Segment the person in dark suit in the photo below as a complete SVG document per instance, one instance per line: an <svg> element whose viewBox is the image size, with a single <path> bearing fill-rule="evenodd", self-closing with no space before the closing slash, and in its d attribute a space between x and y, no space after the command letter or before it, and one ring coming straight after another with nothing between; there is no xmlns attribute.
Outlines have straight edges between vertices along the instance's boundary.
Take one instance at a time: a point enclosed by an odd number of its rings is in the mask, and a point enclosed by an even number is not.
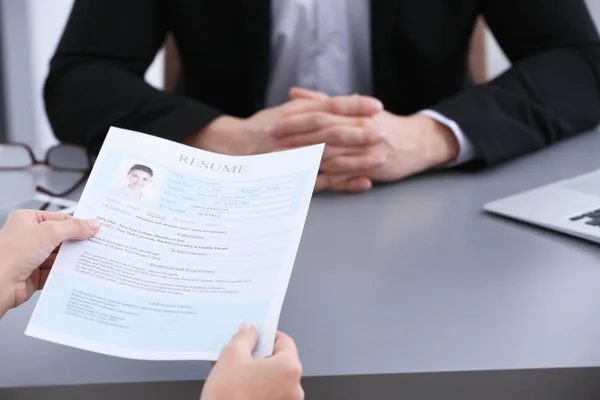
<svg viewBox="0 0 600 400"><path fill-rule="evenodd" d="M373 181L394 181L431 168L492 165L539 149L596 126L600 121L600 39L583 0L232 0L228 1L170 0L77 0L53 60L43 94L51 125L60 140L98 147L110 125L141 131L218 152L233 154L259 153L323 142L327 144L315 189L358 191L370 189ZM472 85L466 66L471 35L478 16L482 16L513 65L507 72L485 85ZM173 34L181 57L182 79L178 94L166 93L145 84L143 76L169 32Z"/></svg>

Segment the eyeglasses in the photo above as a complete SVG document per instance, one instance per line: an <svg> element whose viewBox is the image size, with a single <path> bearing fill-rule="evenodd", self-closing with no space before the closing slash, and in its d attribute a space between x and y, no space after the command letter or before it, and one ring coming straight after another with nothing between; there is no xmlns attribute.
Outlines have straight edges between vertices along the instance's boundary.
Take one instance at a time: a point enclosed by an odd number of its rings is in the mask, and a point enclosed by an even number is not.
<svg viewBox="0 0 600 400"><path fill-rule="evenodd" d="M85 181L91 170L92 162L89 153L85 147L69 144L60 144L52 147L47 151L43 160L37 160L31 147L25 144L19 143L0 143L0 172L9 172L22 171L38 165L44 165L52 170L60 172L62 175L53 180L56 187L51 188L38 185L34 182L27 183L27 187L33 185L38 192L55 197L61 197L66 196L74 191ZM9 186L12 190L15 185L21 187L24 185L16 183L15 174L12 178L13 183Z"/></svg>

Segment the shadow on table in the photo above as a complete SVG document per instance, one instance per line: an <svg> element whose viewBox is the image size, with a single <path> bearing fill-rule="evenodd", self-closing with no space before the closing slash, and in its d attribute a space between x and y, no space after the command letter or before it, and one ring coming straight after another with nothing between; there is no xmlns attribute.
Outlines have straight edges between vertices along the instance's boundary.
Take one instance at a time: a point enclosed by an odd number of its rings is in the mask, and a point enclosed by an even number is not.
<svg viewBox="0 0 600 400"><path fill-rule="evenodd" d="M307 400L352 400L356 399L385 400L431 400L435 399L454 400L484 399L488 400L523 399L564 400L584 400L600 398L600 368L573 368L567 369L460 372L352 376L305 378L303 383ZM115 400L128 399L161 400L198 399L202 386L201 382L157 382L149 383L75 386L0 390L0 400L31 400L35 399L54 400L103 400L108 399Z"/></svg>

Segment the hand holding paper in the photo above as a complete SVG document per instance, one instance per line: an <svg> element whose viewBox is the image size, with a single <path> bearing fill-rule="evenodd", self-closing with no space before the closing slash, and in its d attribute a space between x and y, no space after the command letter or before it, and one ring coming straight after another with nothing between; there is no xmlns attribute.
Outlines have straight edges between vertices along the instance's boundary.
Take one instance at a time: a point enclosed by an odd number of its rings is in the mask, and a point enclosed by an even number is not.
<svg viewBox="0 0 600 400"><path fill-rule="evenodd" d="M239 157L215 154L134 132L112 128L105 141L74 216L85 219L98 218L104 225L97 235L87 241L63 245L25 334L43 339L95 352L137 359L202 359L215 360L243 321L250 321L257 329L261 336L254 355L262 357L272 354L278 319L297 251L324 145L319 145L271 154Z"/></svg>
<svg viewBox="0 0 600 400"><path fill-rule="evenodd" d="M0 253L2 257L0 264L0 319L6 311L19 306L31 298L35 291L43 288L55 259L58 246L66 240L84 240L96 234L100 226L99 221L94 220L86 221L74 219L62 213L33 210L20 210L12 213L0 231Z"/></svg>
<svg viewBox="0 0 600 400"><path fill-rule="evenodd" d="M204 385L201 400L215 400L258 399L267 400L271 399L304 400L304 394L301 384L302 368L295 343L290 337L280 332L276 336L273 356L263 360L253 360L252 352L257 342L258 336L256 331L251 325L242 324L239 331L225 348L218 362Z"/></svg>

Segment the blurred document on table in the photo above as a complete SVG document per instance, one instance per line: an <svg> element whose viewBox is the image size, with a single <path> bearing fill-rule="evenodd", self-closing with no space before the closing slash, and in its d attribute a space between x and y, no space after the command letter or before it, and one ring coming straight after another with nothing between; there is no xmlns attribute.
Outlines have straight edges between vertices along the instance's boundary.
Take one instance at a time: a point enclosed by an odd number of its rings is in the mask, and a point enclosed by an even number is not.
<svg viewBox="0 0 600 400"><path fill-rule="evenodd" d="M319 145L263 155L233 156L215 154L133 131L111 128L101 150L75 213L78 218L99 218L103 224L98 234L87 241L64 243L27 328L26 335L81 349L120 357L153 360L215 360L244 320L258 328L261 337L254 356L263 357L271 355L279 317L301 237L324 147Z"/></svg>

